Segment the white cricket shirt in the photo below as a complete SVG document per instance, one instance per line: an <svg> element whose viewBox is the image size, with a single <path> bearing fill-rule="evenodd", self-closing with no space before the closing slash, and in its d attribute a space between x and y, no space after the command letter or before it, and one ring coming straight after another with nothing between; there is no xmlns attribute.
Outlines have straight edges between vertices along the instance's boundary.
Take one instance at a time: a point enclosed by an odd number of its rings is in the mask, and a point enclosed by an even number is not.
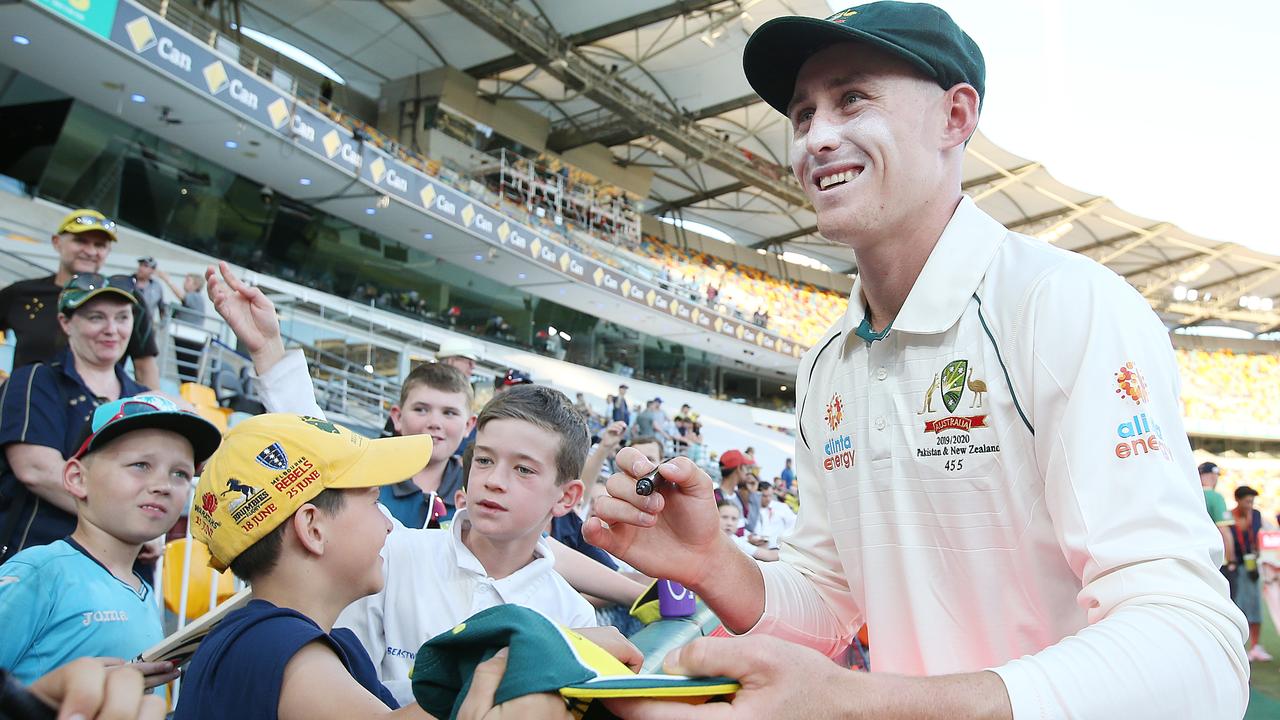
<svg viewBox="0 0 1280 720"><path fill-rule="evenodd" d="M461 531L467 520L466 510L459 510L448 530L395 527L388 537L382 553L385 584L382 591L353 603L340 614L334 626L351 628L371 657L380 679L403 706L415 702L409 678L420 645L480 611L508 602L539 611L553 621L570 628L597 627L595 609L554 570L554 554L545 539L539 539L531 562L503 579L490 578L480 562L462 542Z"/></svg>
<svg viewBox="0 0 1280 720"><path fill-rule="evenodd" d="M753 632L769 633L835 654L865 621L871 637L873 670L918 675L995 670L1007 686L1016 718L1240 718L1246 706L1249 669L1244 652L1245 624L1219 571L1221 537L1207 517L1180 411L1177 371L1168 334L1143 298L1121 278L1091 260L1008 230L964 198L937 244L886 337L870 344L856 333L865 315L859 283L855 283L847 314L804 356L799 367L797 459L801 507L795 531L781 543L781 562L761 564L766 588L765 612Z"/></svg>

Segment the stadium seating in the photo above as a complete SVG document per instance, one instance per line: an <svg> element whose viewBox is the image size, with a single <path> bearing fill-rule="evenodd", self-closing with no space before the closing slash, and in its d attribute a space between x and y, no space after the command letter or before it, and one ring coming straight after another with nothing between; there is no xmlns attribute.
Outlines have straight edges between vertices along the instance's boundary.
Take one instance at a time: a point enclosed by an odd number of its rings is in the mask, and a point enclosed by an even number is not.
<svg viewBox="0 0 1280 720"><path fill-rule="evenodd" d="M1253 426L1280 426L1280 356L1271 354L1238 353L1228 350L1177 349L1176 353L1182 379L1182 395L1185 417L1190 421L1204 421Z"/></svg>

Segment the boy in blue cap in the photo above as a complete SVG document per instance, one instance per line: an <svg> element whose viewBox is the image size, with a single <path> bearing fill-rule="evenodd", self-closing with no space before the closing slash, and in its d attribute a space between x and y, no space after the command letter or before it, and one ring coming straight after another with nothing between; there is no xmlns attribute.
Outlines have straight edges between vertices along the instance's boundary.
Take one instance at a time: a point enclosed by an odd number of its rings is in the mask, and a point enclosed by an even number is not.
<svg viewBox="0 0 1280 720"><path fill-rule="evenodd" d="M63 467L63 486L75 499L78 520L75 531L65 539L23 550L0 567L0 627L5 627L5 641L0 644L0 667L8 668L19 680L29 683L55 668L82 656L134 657L163 638L161 616L150 583L132 570L141 545L165 533L178 519L197 467L217 449L221 434L215 425L157 395L139 395L104 404L94 411L86 440ZM150 668L149 684L160 684L176 676L171 665L163 663Z"/></svg>

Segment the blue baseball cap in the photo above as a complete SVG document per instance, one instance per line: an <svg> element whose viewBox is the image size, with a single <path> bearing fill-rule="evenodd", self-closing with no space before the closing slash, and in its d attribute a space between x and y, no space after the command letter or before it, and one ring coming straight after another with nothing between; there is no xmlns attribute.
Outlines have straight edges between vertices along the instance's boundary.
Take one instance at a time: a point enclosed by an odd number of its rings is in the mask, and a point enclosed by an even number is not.
<svg viewBox="0 0 1280 720"><path fill-rule="evenodd" d="M180 408L169 399L159 395L145 394L120 399L106 403L96 408L86 429L88 434L73 458L80 458L99 449L118 437L134 430L150 428L169 430L186 438L191 442L194 452L194 462L198 466L211 456L221 442L221 432L214 424L195 413Z"/></svg>

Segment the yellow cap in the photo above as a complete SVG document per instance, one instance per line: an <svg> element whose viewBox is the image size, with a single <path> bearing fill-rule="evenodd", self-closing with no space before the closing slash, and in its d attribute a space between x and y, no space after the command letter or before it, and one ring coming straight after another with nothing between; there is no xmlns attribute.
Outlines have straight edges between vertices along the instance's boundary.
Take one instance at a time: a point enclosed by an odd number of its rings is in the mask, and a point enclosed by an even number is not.
<svg viewBox="0 0 1280 720"><path fill-rule="evenodd" d="M197 483L190 515L192 536L209 547L212 567L222 571L245 550L280 525L324 489L366 488L391 484L410 478L428 464L433 443L427 434L371 440L331 422L317 418L287 414L266 414L244 420L225 434L218 450L208 460Z"/></svg>
<svg viewBox="0 0 1280 720"><path fill-rule="evenodd" d="M93 209L82 208L73 211L64 217L58 227L57 234L68 233L76 234L93 231L103 232L113 241L118 240L115 232L116 224L101 213Z"/></svg>

